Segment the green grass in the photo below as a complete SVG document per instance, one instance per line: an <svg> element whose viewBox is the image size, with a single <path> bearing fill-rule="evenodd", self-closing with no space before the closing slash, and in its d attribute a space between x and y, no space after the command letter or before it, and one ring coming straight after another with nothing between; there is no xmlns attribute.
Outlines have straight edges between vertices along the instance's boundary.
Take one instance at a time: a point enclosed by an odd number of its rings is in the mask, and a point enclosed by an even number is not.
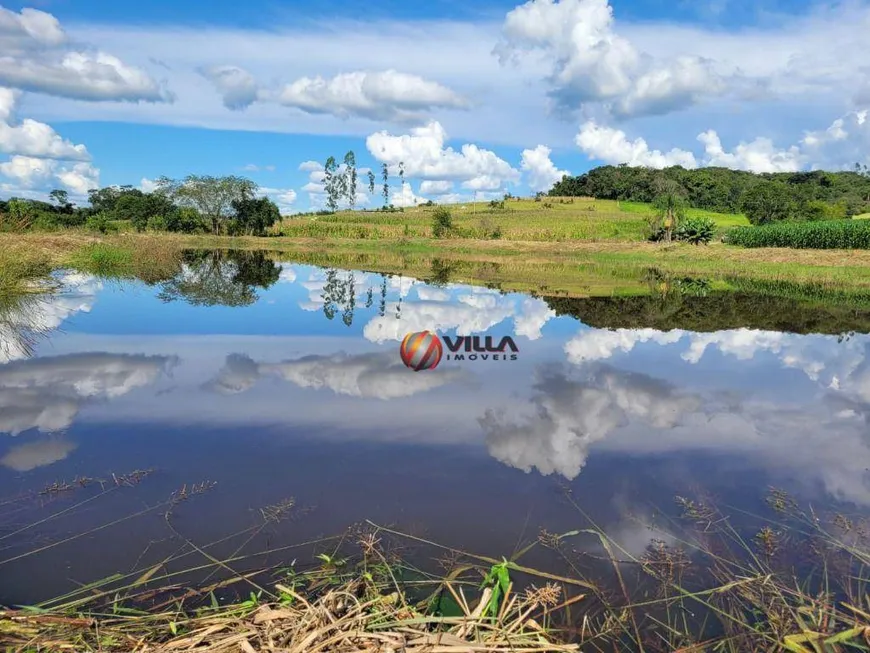
<svg viewBox="0 0 870 653"><path fill-rule="evenodd" d="M728 214L711 211L703 209L689 208L686 212L686 218L698 218L702 217L712 219L719 228L723 228L741 226L748 226L750 223L744 214ZM651 205L638 202L619 202L619 210L624 212L645 215L652 215L654 211Z"/></svg>
<svg viewBox="0 0 870 653"><path fill-rule="evenodd" d="M41 253L28 248L4 246L0 245L0 296L14 295L36 289L38 281L45 279L51 271L52 267L48 258Z"/></svg>
<svg viewBox="0 0 870 653"><path fill-rule="evenodd" d="M507 199L504 208L494 208L482 203L448 205L453 217L453 238L476 239L491 239L497 230L500 239L511 241L554 242L580 241L597 242L614 241L621 242L644 241L648 234L647 217L653 214L650 205L581 198L545 198L541 201ZM370 211L344 211L330 215L284 219L275 232L288 237L329 238L349 238L363 240L395 240L432 237L432 217L435 207L413 207L399 213L386 213ZM692 209L687 217L710 217L722 229L748 223L743 216L722 214Z"/></svg>
<svg viewBox="0 0 870 653"><path fill-rule="evenodd" d="M744 247L783 247L803 249L870 249L870 221L839 220L811 222L782 222L753 227L742 227L730 231L726 238L728 243Z"/></svg>
<svg viewBox="0 0 870 653"><path fill-rule="evenodd" d="M70 264L76 269L100 276L125 276L132 266L133 254L130 249L104 243L95 243L75 252L70 258Z"/></svg>

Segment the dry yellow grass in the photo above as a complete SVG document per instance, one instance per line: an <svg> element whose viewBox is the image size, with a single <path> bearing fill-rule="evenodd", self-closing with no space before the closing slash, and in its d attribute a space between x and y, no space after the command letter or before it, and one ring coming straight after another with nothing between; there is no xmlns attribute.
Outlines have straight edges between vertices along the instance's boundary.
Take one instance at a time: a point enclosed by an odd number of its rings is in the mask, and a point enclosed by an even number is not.
<svg viewBox="0 0 870 653"><path fill-rule="evenodd" d="M102 619L35 614L21 611L0 612L0 635L12 651L63 651L115 653L186 653L195 652L226 653L348 653L355 652L378 653L566 653L580 650L578 645L560 643L541 626L538 620L553 604L542 603L557 591L506 595L495 618L483 616L493 591L486 588L472 609L461 591L449 586L464 614L456 617L434 617L418 612L397 593L361 597L359 582L341 588L333 589L314 599L282 585L275 587L285 601L260 605L240 611L238 606L228 606L205 616L187 618L177 613Z"/></svg>

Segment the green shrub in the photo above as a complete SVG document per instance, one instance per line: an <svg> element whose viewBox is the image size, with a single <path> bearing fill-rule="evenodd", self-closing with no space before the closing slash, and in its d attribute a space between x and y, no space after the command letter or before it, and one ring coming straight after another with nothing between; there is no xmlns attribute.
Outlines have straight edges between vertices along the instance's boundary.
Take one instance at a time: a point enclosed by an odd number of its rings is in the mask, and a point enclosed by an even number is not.
<svg viewBox="0 0 870 653"><path fill-rule="evenodd" d="M741 211L753 225L759 225L793 219L797 208L794 199L794 194L787 184L780 182L770 182L753 186L743 193L740 206Z"/></svg>
<svg viewBox="0 0 870 653"><path fill-rule="evenodd" d="M86 228L92 231L96 231L104 234L117 232L118 228L112 221L107 212L102 211L88 218L86 222Z"/></svg>
<svg viewBox="0 0 870 653"><path fill-rule="evenodd" d="M169 231L192 234L195 233L201 233L207 231L207 227L199 212L195 208L189 207L180 207L170 212L166 217L166 227Z"/></svg>
<svg viewBox="0 0 870 653"><path fill-rule="evenodd" d="M432 232L434 238L442 238L449 234L453 229L452 215L449 209L443 206L439 206L433 213L432 220Z"/></svg>
<svg viewBox="0 0 870 653"><path fill-rule="evenodd" d="M809 221L832 220L842 220L849 217L846 203L831 204L820 200L812 200L805 203L800 209L798 213L798 218Z"/></svg>
<svg viewBox="0 0 870 653"><path fill-rule="evenodd" d="M693 218L686 218L679 224L674 234L675 240L688 242L694 244L708 244L712 239L715 233L716 226L714 221L710 218L698 217Z"/></svg>
<svg viewBox="0 0 870 653"><path fill-rule="evenodd" d="M870 221L860 220L831 220L827 221L797 222L783 222L755 227L740 227L733 229L726 235L725 242L744 247L780 247L826 249L870 249Z"/></svg>
<svg viewBox="0 0 870 653"><path fill-rule="evenodd" d="M501 227L497 224L489 216L484 216L479 221L477 232L472 237L491 239L498 239L502 237L502 232Z"/></svg>
<svg viewBox="0 0 870 653"><path fill-rule="evenodd" d="M164 216L160 215L155 215L148 218L147 223L147 229L151 231L168 231L168 222Z"/></svg>
<svg viewBox="0 0 870 653"><path fill-rule="evenodd" d="M30 228L36 231L48 232L60 230L64 225L57 219L59 215L46 212L37 212L30 226Z"/></svg>

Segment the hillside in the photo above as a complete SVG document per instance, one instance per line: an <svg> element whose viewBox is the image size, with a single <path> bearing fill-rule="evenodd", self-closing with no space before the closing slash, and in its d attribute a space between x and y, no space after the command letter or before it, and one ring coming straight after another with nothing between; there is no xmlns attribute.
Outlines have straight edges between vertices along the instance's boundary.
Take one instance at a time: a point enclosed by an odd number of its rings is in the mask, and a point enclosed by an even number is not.
<svg viewBox="0 0 870 653"><path fill-rule="evenodd" d="M826 172L822 171L759 174L725 168L700 168L691 170L676 166L660 170L622 165L597 167L580 176L564 177L549 192L550 196L592 197L598 199L650 202L655 198L657 185L661 179L676 181L684 189L689 203L692 207L723 213L740 213L745 211L745 203L763 187L766 195L773 198L792 217L808 219L850 217L870 211L870 176L867 169L856 167L855 171Z"/></svg>

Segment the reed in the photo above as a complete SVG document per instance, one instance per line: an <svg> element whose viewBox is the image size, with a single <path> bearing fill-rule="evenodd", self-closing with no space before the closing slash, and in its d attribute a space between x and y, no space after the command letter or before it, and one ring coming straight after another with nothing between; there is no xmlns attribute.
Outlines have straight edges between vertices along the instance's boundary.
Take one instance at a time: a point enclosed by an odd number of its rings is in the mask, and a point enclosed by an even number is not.
<svg viewBox="0 0 870 653"><path fill-rule="evenodd" d="M565 651L772 651L844 653L870 647L870 523L866 518L805 508L781 490L770 489L765 513L751 514L735 506L717 506L704 498L675 497L676 510L659 512L645 552L633 555L594 521L568 488L563 497L577 515L577 529L560 534L545 532L516 542L509 557L498 558L463 550L371 522L356 525L338 536L271 549L270 557L300 546L318 545L317 565L261 568L243 572L241 565L261 554L235 554L222 560L210 552L228 537L198 546L174 529L183 546L167 558L81 587L68 594L35 606L0 611L0 634L9 651L220 651L394 651L458 653L486 651L560 652ZM95 498L136 486L150 474L136 472L106 480L84 479L58 484L48 492L76 492L99 486ZM174 505L210 491L209 483L186 486L157 507L171 525ZM522 559L535 550L553 553L564 571L558 574L525 566ZM402 554L413 547L438 559L442 572L434 573L411 564ZM224 578L200 586L178 581L181 575L220 570ZM294 508L292 501L261 511L264 524L283 517ZM169 573L168 564L193 556L203 561ZM222 602L217 595L235 587L236 600ZM65 514L82 509L85 499L64 508ZM0 505L6 507L29 500L22 495ZM249 538L257 525L240 534Z"/></svg>

